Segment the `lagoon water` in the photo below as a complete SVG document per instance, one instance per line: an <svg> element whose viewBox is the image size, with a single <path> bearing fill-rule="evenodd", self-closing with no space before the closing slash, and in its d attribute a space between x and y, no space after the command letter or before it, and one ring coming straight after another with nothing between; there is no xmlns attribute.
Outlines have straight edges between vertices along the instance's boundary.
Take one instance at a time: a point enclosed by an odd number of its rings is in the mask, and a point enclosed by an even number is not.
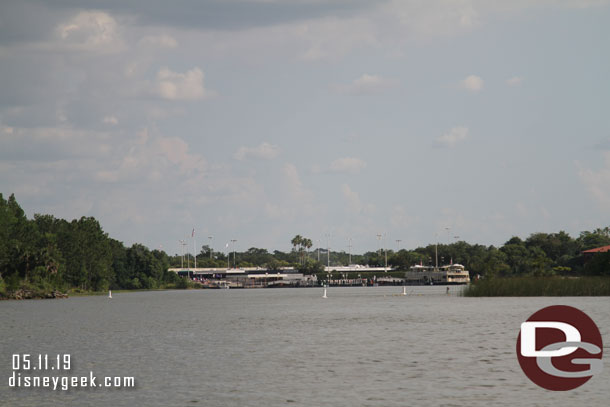
<svg viewBox="0 0 610 407"><path fill-rule="evenodd" d="M597 324L605 341L604 352L607 356L610 337L610 299L602 297L524 298L466 298L456 295L460 288L452 287L450 295L445 295L445 287L407 287L408 296L401 296L402 287L329 288L328 299L322 299L322 289L203 290L113 293L113 300L102 296L82 297L59 300L0 301L0 405L17 406L91 405L96 406L341 406L573 406L607 406L610 402L610 361L605 370L578 389L567 392L548 392L531 383L520 369L514 352L520 324L541 307L557 304L576 306L587 313ZM74 389L67 391L8 387L12 354L71 354L73 368L67 373L48 372L30 374L53 375L88 375L91 370L95 376L135 376L135 389Z"/></svg>

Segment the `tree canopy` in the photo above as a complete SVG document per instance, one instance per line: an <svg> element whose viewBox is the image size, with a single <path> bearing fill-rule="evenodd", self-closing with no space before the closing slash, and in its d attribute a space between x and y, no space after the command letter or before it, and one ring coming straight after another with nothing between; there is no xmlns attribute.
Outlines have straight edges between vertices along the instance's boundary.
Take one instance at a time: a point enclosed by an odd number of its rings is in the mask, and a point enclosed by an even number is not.
<svg viewBox="0 0 610 407"><path fill-rule="evenodd" d="M177 275L168 271L168 267L180 267L183 259L179 255L169 256L163 251L149 249L140 243L127 247L104 232L99 222L94 217L83 217L69 221L49 215L36 214L29 220L13 195L6 199L0 193L0 293L16 289L24 284L36 285L47 288L92 290L156 288L179 282ZM583 232L575 239L562 230L556 233L533 233L524 240L519 237L512 237L499 248L460 241L450 244L430 245L409 250L387 251L388 263L394 269L405 270L415 264L433 264L437 249L440 264L461 263L472 273L491 276L610 275L610 252L585 257L581 254L584 250L610 245L610 227ZM260 267L275 270L292 265L306 274L323 271L323 263L318 261L316 253L309 250L314 246L311 239L296 235L291 241L293 248L289 253L276 250L271 253L267 249L252 247L245 251L236 253L237 267ZM198 267L227 267L227 255L203 245L197 256ZM385 253L370 251L363 254L351 254L352 263L373 266L384 265ZM330 266L348 265L350 255L344 251L330 251Z"/></svg>
<svg viewBox="0 0 610 407"><path fill-rule="evenodd" d="M72 288L90 291L104 291L110 289L119 289L154 288L170 283L175 283L177 276L173 273L168 273L169 257L162 251L151 251L139 243L127 248L120 242L109 237L95 218L86 216L70 222L47 215L36 214L30 221L12 194L6 201L0 193L0 294L6 290L12 291L24 285L43 287L50 289L66 290Z"/></svg>

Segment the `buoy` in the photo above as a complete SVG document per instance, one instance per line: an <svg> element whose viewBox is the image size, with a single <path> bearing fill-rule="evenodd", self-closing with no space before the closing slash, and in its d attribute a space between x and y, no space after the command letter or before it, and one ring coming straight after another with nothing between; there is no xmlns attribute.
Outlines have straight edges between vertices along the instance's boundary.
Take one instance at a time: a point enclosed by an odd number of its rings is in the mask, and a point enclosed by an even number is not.
<svg viewBox="0 0 610 407"><path fill-rule="evenodd" d="M327 298L327 290L325 286L324 291L322 298Z"/></svg>
<svg viewBox="0 0 610 407"><path fill-rule="evenodd" d="M112 299L112 293L110 289L109 292L108 298L111 299Z"/></svg>
<svg viewBox="0 0 610 407"><path fill-rule="evenodd" d="M403 286L403 290L402 295L405 296L407 295L406 290L406 286Z"/></svg>

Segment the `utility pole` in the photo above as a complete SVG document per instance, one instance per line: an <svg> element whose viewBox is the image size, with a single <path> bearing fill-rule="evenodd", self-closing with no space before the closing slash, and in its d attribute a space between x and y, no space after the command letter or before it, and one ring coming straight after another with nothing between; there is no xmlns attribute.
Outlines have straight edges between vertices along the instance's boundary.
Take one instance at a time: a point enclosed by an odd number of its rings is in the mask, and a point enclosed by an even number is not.
<svg viewBox="0 0 610 407"><path fill-rule="evenodd" d="M352 242L352 240L351 236L348 240L349 242L348 246L349 250L349 258L348 265L349 267L352 263L351 256Z"/></svg>
<svg viewBox="0 0 610 407"><path fill-rule="evenodd" d="M438 269L438 234L436 234L436 236L435 241L436 239L435 246L435 268Z"/></svg>
<svg viewBox="0 0 610 407"><path fill-rule="evenodd" d="M208 236L208 238L210 242L209 246L210 254L210 259L212 259L212 242L213 236Z"/></svg>
<svg viewBox="0 0 610 407"><path fill-rule="evenodd" d="M236 239L232 239L231 242L233 243L234 253L234 268L236 268L236 255L235 242L237 242L237 240Z"/></svg>
<svg viewBox="0 0 610 407"><path fill-rule="evenodd" d="M327 267L330 267L330 233L328 233L326 234L327 240Z"/></svg>
<svg viewBox="0 0 610 407"><path fill-rule="evenodd" d="M179 240L181 247L181 269L183 269L184 257L184 248L185 244L186 244L184 240Z"/></svg>
<svg viewBox="0 0 610 407"><path fill-rule="evenodd" d="M386 233L384 233L384 237L383 242L384 249L385 263L384 272L388 273L387 272L387 248L385 246L386 237Z"/></svg>

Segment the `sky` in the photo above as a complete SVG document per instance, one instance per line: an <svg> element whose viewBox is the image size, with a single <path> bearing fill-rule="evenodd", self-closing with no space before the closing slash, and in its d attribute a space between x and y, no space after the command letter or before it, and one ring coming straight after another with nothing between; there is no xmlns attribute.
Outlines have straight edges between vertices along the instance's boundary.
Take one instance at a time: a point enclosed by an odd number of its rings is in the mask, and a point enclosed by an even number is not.
<svg viewBox="0 0 610 407"><path fill-rule="evenodd" d="M109 235L129 245L137 243L179 254L179 239L223 251L232 238L238 251L254 247L287 251L296 233L312 239L314 245L347 251L350 238L354 254L385 247L411 249L438 241L501 245L512 237L563 230L573 235L610 224L610 2L601 0L542 0L538 1L436 0L210 0L58 1L4 0L0 3L0 191L6 199L12 192L30 217L39 212L69 219L94 216Z"/></svg>

